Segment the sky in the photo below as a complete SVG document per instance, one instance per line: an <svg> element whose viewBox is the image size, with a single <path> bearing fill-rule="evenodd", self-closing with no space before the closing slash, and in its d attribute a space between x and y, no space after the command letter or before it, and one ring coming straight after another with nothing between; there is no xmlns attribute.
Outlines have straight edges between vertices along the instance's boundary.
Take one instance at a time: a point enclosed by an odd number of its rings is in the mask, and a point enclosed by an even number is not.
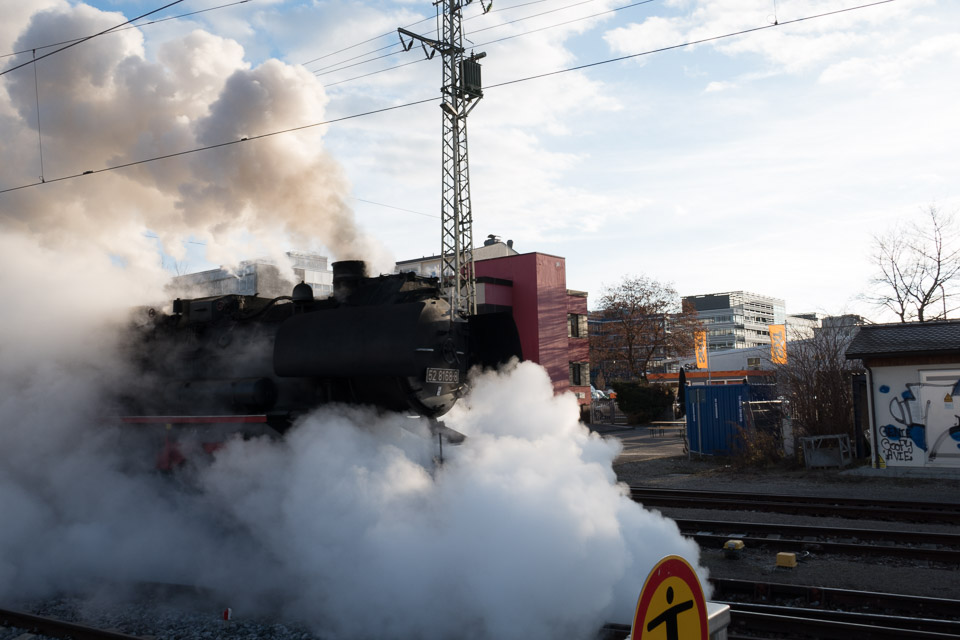
<svg viewBox="0 0 960 640"><path fill-rule="evenodd" d="M960 101L960 5L946 0L895 0L869 7L864 0L659 0L635 4L610 0L501 0L484 16L478 0L464 9L465 46L487 53L482 61L485 95L467 119L475 245L494 233L522 252L537 251L567 258L567 287L598 294L626 276L643 275L672 284L681 295L743 290L785 299L788 313L854 311L888 320L856 299L870 286L872 237L905 221L920 220L926 207L960 210L957 105ZM161 246L166 269L193 271L292 248L322 251L333 258L364 257L378 266L440 252L441 113L437 101L403 105L440 96L440 59L426 60L420 47L401 52L396 27L434 36L434 5L420 1L342 2L186 0L140 21L141 27L95 38L38 62L0 77L0 125L5 163L0 172L0 190L36 183L42 174L45 184L0 194L0 226L33 232L42 245L56 248L87 240L122 265L153 260ZM167 4L145 0L0 2L0 54L32 49L69 37L89 35ZM100 169L341 118L350 119L112 171ZM33 54L0 58L6 69ZM528 79L601 61L605 64ZM151 24L145 21L204 11ZM90 170L94 175L55 181Z"/></svg>
<svg viewBox="0 0 960 640"><path fill-rule="evenodd" d="M449 637L422 601L485 623L472 637L556 637L556 630L628 618L643 578L659 556L678 552L697 566L699 550L668 521L641 509L615 483L616 444L583 430L572 394L555 395L545 371L530 363L482 378L448 419L471 439L432 476L427 439L403 436L402 418L326 406L284 441L234 439L199 478L203 491L173 497L147 468L130 468L116 431L102 424L118 388L138 379L122 349L131 306L155 304L171 274L304 249L389 270L394 261L439 253L440 238L441 69L416 49L331 73L357 54L394 52L398 25L428 33L433 6L424 2L182 1L150 18L168 20L99 36L54 53L66 41L95 34L163 6L152 0L0 0L0 298L6 301L0 319L0 510L13 525L0 528L0 596L61 589L66 577L197 580L261 603L287 589L292 610L336 637L366 637L371 623L405 637ZM868 281L870 236L916 216L933 202L948 211L959 208L956 109L960 60L959 3L905 0L799 21L852 6L856 0L657 0L631 7L608 0L499 1L485 17L476 2L464 11L467 43L483 53L485 96L468 118L475 242L490 234L513 240L517 249L565 256L569 288L598 292L629 274L669 281L684 295L740 289L784 298L789 312L847 310ZM460 564L464 581L451 590L448 567ZM636 55L700 39L701 44ZM741 36L705 40L753 28Z"/></svg>

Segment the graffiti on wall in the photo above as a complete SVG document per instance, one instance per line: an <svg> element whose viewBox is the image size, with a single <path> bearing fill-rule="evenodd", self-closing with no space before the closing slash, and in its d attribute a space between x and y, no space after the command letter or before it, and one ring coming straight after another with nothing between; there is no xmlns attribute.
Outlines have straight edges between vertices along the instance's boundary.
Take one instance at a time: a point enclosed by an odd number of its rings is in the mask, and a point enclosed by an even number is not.
<svg viewBox="0 0 960 640"><path fill-rule="evenodd" d="M932 425L928 422L931 416L931 400L921 403L918 397L921 388L947 387L947 391L943 398L945 408L953 410L954 404L953 396L960 393L960 379L954 382L938 382L906 383L902 392L898 395L892 395L888 405L889 415L895 424L886 424L878 427L879 438L879 452L884 460L902 463L917 461L932 461L937 459L938 454L944 457L960 457L955 450L960 448L960 415L953 415L956 423L952 425L944 424ZM942 432L928 449L928 430L937 434L942 428ZM881 385L878 390L883 394L888 394L892 390L886 385Z"/></svg>
<svg viewBox="0 0 960 640"><path fill-rule="evenodd" d="M955 442L957 449L960 449L960 415L955 415L956 423L941 434L933 446L928 456L929 461L935 460L942 446L950 442L951 440Z"/></svg>
<svg viewBox="0 0 960 640"><path fill-rule="evenodd" d="M917 440L913 437L907 437L903 429L892 425L885 425L880 427L880 451L886 461L894 460L900 462L910 462L914 460L915 449L914 444Z"/></svg>

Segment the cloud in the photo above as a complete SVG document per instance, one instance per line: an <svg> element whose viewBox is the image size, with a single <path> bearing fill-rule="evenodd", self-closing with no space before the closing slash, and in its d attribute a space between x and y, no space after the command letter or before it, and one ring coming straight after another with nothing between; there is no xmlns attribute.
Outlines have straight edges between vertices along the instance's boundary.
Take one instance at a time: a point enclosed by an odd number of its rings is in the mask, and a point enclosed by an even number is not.
<svg viewBox="0 0 960 640"><path fill-rule="evenodd" d="M39 173L37 95L40 103L40 137L43 143L43 173L46 180L134 162L129 168L7 194L0 204L0 227L27 230L53 245L79 238L121 255L111 237L116 230L139 226L157 233L167 251L179 257L181 241L191 236L207 241L210 259L231 263L252 257L243 238L256 237L262 250L281 255L284 242L303 248L325 248L338 258L365 258L381 270L393 262L381 245L358 226L346 201L350 186L340 167L323 148L323 126L255 141L258 136L322 121L328 100L321 84L306 70L269 59L253 68L237 42L196 30L158 47L155 63L145 57L141 31L133 29L98 38L37 63L37 88L30 66L4 77L8 103L17 115L0 121L5 133L0 146L5 154L23 160L3 177L4 188L33 183ZM19 48L38 42L53 42L98 31L118 23L117 16L81 4L34 13L14 45ZM141 165L139 161L196 149L238 142L244 136L251 141Z"/></svg>
<svg viewBox="0 0 960 640"><path fill-rule="evenodd" d="M737 84L733 82L721 81L713 81L708 84L704 90L704 93L709 93L726 91L737 87Z"/></svg>
<svg viewBox="0 0 960 640"><path fill-rule="evenodd" d="M884 7L875 11L865 10L839 14L821 19L789 25L794 20L833 11L837 8L833 3L804 0L781 2L775 15L772 8L750 0L719 2L715 0L698 0L675 5L682 13L669 17L653 16L641 22L614 29L606 33L604 38L614 53L627 55L748 30L762 29L742 36L717 40L688 48L708 46L734 58L749 54L757 56L778 73L799 74L860 50L864 45L873 43L877 27L909 16L909 9ZM783 26L768 29L777 22ZM648 57L640 57L638 61L643 62Z"/></svg>
<svg viewBox="0 0 960 640"><path fill-rule="evenodd" d="M675 20L656 16L652 16L638 24L633 24L611 30L604 35L604 39L613 52L622 55L630 55L681 44L684 40L684 34L679 23ZM647 60L647 56L641 56L635 60L642 65Z"/></svg>
<svg viewBox="0 0 960 640"><path fill-rule="evenodd" d="M851 83L855 85L869 87L881 87L888 90L902 87L906 76L928 68L937 61L944 59L960 59L960 35L943 35L930 38L918 43L895 55L887 55L871 57L859 57L843 60L829 66L821 72L819 80L824 83Z"/></svg>

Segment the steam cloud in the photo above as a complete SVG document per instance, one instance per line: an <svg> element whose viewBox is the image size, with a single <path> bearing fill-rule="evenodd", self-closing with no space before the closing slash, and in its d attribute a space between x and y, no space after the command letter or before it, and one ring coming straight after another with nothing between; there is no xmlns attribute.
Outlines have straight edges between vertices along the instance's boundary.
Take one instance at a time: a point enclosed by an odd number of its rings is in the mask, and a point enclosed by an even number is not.
<svg viewBox="0 0 960 640"><path fill-rule="evenodd" d="M0 189L36 182L41 173L38 132L42 133L43 175L48 180L212 145L221 144L322 121L328 99L319 81L307 70L271 59L252 69L238 43L198 30L157 47L156 60L147 60L141 31L132 29L102 36L36 63L37 81L30 65L3 76L6 95L0 94L0 150L7 161L0 177ZM318 241L337 259L365 259L377 270L393 266L380 244L362 232L345 201L349 187L340 167L323 149L323 127L314 127L291 134L279 135L6 194L0 204L0 229L31 233L53 247L82 240L130 260L139 252L129 250L116 236L150 229L159 235L165 250L179 259L183 240L191 236L208 243L208 260L233 264L257 251L277 257L289 243L308 250ZM126 20L121 14L102 12L89 6L58 4L34 14L14 42L0 42L5 50L23 50L99 32ZM31 59L29 53L10 58L9 67Z"/></svg>
<svg viewBox="0 0 960 640"><path fill-rule="evenodd" d="M306 418L282 441L232 439L192 481L199 491L180 491L176 483L148 472L155 451L123 448L119 428L98 418L105 391L90 378L112 379L122 368L109 362L110 330L90 326L84 346L36 337L32 364L3 368L0 382L8 392L19 378L31 381L3 397L0 448L0 599L79 585L101 578L165 581L204 585L224 597L239 615L263 612L264 603L283 603L284 612L331 638L379 637L436 638L588 637L604 621L628 621L645 575L660 556L676 553L696 563L699 548L679 535L675 524L632 503L610 469L620 445L590 433L580 424L573 396L555 396L545 371L531 362L474 379L472 391L446 421L469 436L465 444L445 450L445 465L433 468L434 442L404 429L409 417L376 415L365 408L327 407ZM18 338L29 338L34 330L25 323Z"/></svg>
<svg viewBox="0 0 960 640"><path fill-rule="evenodd" d="M606 620L628 621L644 577L657 559L674 552L697 564L697 545L681 537L674 523L638 507L617 484L611 467L619 445L591 434L579 424L573 396L555 396L545 371L530 363L473 380L473 391L446 419L470 437L463 446L445 450L446 464L433 468L434 442L403 429L411 420L353 408L327 407L302 420L284 441L231 439L209 466L197 469L192 492L151 471L155 450L137 448L110 416L110 390L130 374L118 355L118 336L130 307L156 300L166 279L144 227L158 232L171 252L185 234L201 235L226 254L237 249L246 234L271 238L302 234L342 245L342 257L362 257L369 248L343 204L344 182L314 131L14 193L0 195L0 529L0 599L43 594L100 580L167 580L208 586L226 598L239 616L278 601L289 614L334 637L443 637L488 638L586 636ZM117 163L318 119L326 97L310 75L272 60L250 70L236 44L198 31L158 51L158 62L145 61L140 33L134 30L90 42L39 67L47 176ZM34 179L31 139L37 136L31 72L5 75L9 100L0 99L4 187ZM122 21L118 15L56 3L33 19L11 50L88 34Z"/></svg>

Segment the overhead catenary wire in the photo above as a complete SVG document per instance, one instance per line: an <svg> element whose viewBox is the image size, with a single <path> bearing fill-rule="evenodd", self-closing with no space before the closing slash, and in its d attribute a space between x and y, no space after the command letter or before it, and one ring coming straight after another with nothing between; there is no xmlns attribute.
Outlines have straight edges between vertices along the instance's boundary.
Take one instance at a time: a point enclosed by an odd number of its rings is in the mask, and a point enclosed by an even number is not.
<svg viewBox="0 0 960 640"><path fill-rule="evenodd" d="M41 56L33 59L0 72L1 76L31 64L35 64L38 61L56 54L77 45L120 28L142 18L153 14L184 1L182 0L176 0L164 6L110 28L92 35L87 36Z"/></svg>
<svg viewBox="0 0 960 640"><path fill-rule="evenodd" d="M618 57L526 77L494 84L483 88L486 90L538 79L569 72L581 70L603 65L653 54L738 36L816 19L895 2L897 0L877 0L877 1L799 18L774 24L769 24L720 35L707 37L691 41Z"/></svg>
<svg viewBox="0 0 960 640"><path fill-rule="evenodd" d="M197 241L183 240L182 239L181 243L186 244L194 244L204 246L206 246L207 243ZM143 233L142 236L153 239L160 239L160 236L155 234Z"/></svg>
<svg viewBox="0 0 960 640"><path fill-rule="evenodd" d="M385 37L394 36L397 30L392 30L376 36L375 36L301 63L304 66L349 50ZM487 12L482 12L466 18L463 21L468 21L482 16L518 8L550 1L551 0L530 0L532 1L509 6L497 8ZM396 44L390 44L349 59L340 62L346 62L367 55L371 55L380 51L396 46ZM436 16L429 16L413 23L406 25L403 28L409 29L427 21L434 20ZM434 29L430 33L434 33L438 30Z"/></svg>
<svg viewBox="0 0 960 640"><path fill-rule="evenodd" d="M34 64L35 93L37 113L37 126L40 169L40 176L41 182L45 182L43 163L42 143L41 122L41 117L39 99L38 77L37 66ZM33 54L34 58L36 57L36 53L34 49Z"/></svg>
<svg viewBox="0 0 960 640"><path fill-rule="evenodd" d="M438 219L441 219L441 216L399 207L377 202L355 197L352 197L353 200L382 207L388 208L405 212Z"/></svg>
<svg viewBox="0 0 960 640"><path fill-rule="evenodd" d="M352 49L388 36L394 35L396 33L395 29L384 33L332 52L301 63L304 66L332 56ZM435 18L431 16L405 26L408 29ZM361 56L376 52L394 45L388 45L367 54L361 54Z"/></svg>
<svg viewBox="0 0 960 640"><path fill-rule="evenodd" d="M249 2L252 0L238 0L230 3L207 8L173 16L170 16L135 25L125 23L126 26L114 28L108 31L111 33L117 33L131 29L146 27L172 20L179 19L220 9L228 8L233 6ZM85 38L74 38L68 40L42 45L28 49L5 54L0 54L0 58L10 57L37 50L73 43L78 43ZM136 18L133 21L140 19Z"/></svg>
<svg viewBox="0 0 960 640"><path fill-rule="evenodd" d="M398 44L394 43L340 61L312 71L316 76L325 75L403 53L405 50ZM498 24L493 25L473 31L470 35L506 26L545 15L586 4L598 0L580 0L577 2ZM514 37L572 23L605 14L654 1L652 0L645 0L641 2L575 19L551 26L533 30L498 40L492 42L497 42ZM352 64L343 64L391 48L395 50L382 55ZM500 10L514 9L543 2L548 0L536 0L532 2L526 3L506 8ZM480 17L488 14L480 13L464 20ZM486 46L487 43L472 45L478 47ZM392 35L397 32L392 32L385 35ZM435 29L429 33L437 32Z"/></svg>
<svg viewBox="0 0 960 640"><path fill-rule="evenodd" d="M546 26L488 41L474 46L482 47L546 30L590 19L604 15L613 13L653 2L656 0L640 0L630 4L593 14Z"/></svg>
<svg viewBox="0 0 960 640"><path fill-rule="evenodd" d="M372 62L397 55L403 52L402 48L373 58L350 64L345 64L342 66L333 65L313 71L314 75L319 76L325 75ZM341 62L346 62L367 55L371 55L368 53ZM387 48L400 45L390 45L381 49Z"/></svg>
<svg viewBox="0 0 960 640"><path fill-rule="evenodd" d="M87 170L80 173L63 176L49 180L43 183L32 183L0 190L0 194L20 190L45 184L49 184L82 177L141 165L161 160L184 156L199 152L221 148L256 140L331 124L427 103L438 101L440 97L433 97L416 101L344 116L320 122L312 123L243 138L205 146L120 164L95 170Z"/></svg>
<svg viewBox="0 0 960 640"><path fill-rule="evenodd" d="M89 175L113 171L158 161L261 139L392 111L438 101L440 96L428 98L303 125L229 141L116 165L96 170L90 170L45 181L21 185L0 190L1 194L78 178ZM876 0L873 2L802 17L782 22L744 29L636 53L520 78L494 84L483 89L488 90L595 67L686 47L748 34L770 29L783 27L808 21L892 3L898 0Z"/></svg>
<svg viewBox="0 0 960 640"><path fill-rule="evenodd" d="M633 3L612 9L546 26L488 41L473 46L477 47L483 47L539 32L612 13L652 2L655 0L640 0ZM424 57L411 62L396 65L350 78L324 84L325 87L335 86L374 75L387 72L421 62L426 62ZM352 67L363 63L344 66L326 73L330 73ZM368 62L389 56L385 55L366 61ZM315 75L326 75L321 73L315 73Z"/></svg>
<svg viewBox="0 0 960 640"><path fill-rule="evenodd" d="M526 16L509 21L475 30L471 32L471 35L485 31L505 26L526 20L546 15L592 2L596 2L598 0L580 0L577 2L527 16Z"/></svg>
<svg viewBox="0 0 960 640"><path fill-rule="evenodd" d="M425 58L419 58L413 61L396 65L375 71L342 80L336 82L324 83L324 87L329 87L349 82L367 77L394 70L415 64L421 63L428 60Z"/></svg>

